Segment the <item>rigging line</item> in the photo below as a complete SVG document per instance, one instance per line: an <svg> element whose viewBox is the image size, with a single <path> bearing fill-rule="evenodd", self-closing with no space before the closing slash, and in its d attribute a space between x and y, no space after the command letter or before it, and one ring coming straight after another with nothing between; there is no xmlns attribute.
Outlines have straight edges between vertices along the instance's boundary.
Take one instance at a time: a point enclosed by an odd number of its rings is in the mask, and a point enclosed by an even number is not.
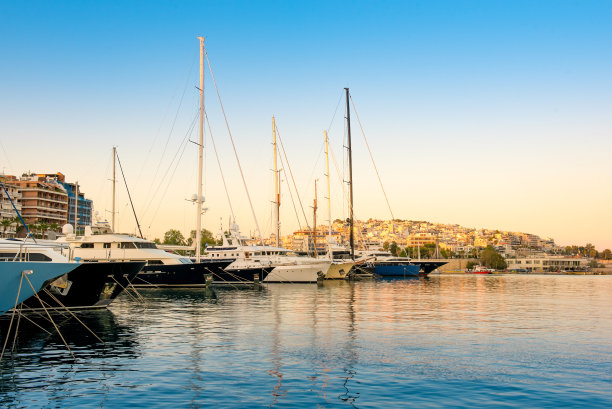
<svg viewBox="0 0 612 409"><path fill-rule="evenodd" d="M210 61L205 47L204 52L211 75L213 82L223 115L235 156L240 172L245 190L249 203L254 220L256 225L260 240L263 245L263 238L257 219L251 199L246 182L238 156L237 152L231 132L225 111L222 102L217 84L214 75Z"/></svg>
<svg viewBox="0 0 612 409"><path fill-rule="evenodd" d="M280 142L281 148L285 157L287 165L296 194L299 203L305 220L306 228L310 228L308 221L308 219L306 216L299 192L296 185L295 181L287 156L282 139L279 132L277 126L277 132L278 138Z"/></svg>
<svg viewBox="0 0 612 409"><path fill-rule="evenodd" d="M216 147L212 131L206 111L204 113L206 121L209 128L209 132L213 147L218 165L226 195L232 216L235 220L235 216L231 201L226 182L220 161Z"/></svg>
<svg viewBox="0 0 612 409"><path fill-rule="evenodd" d="M340 172L339 166L334 152L332 147L330 145L329 148L329 152L331 153L334 164L338 178L339 182L341 183L342 189L343 194L348 207L350 210L350 200L346 191L346 189L345 184L341 175ZM365 242L361 233L360 229L356 228L357 234L361 239L361 243ZM354 219L355 218L355 214L353 210Z"/></svg>
<svg viewBox="0 0 612 409"><path fill-rule="evenodd" d="M131 197L130 191L129 190L124 172L122 168L122 165L120 161L118 153L116 153L117 160L120 168L123 179L125 184L126 190L128 194L129 199L134 215L136 222L140 235L141 238L143 238L142 232L140 226L134 207Z"/></svg>
<svg viewBox="0 0 612 409"><path fill-rule="evenodd" d="M170 140L174 129L183 100L188 87L189 79L189 75L186 80L184 89L178 106L165 144L162 153L158 163L162 163ZM149 190L144 198L149 199L149 195L153 186L154 185L160 168L156 165L156 171L152 179L153 183L149 186ZM154 197L150 197L151 201ZM193 63L191 68L193 70ZM159 182L162 183L163 179Z"/></svg>
<svg viewBox="0 0 612 409"><path fill-rule="evenodd" d="M285 176L285 180L287 185L287 189L290 195L291 200L294 210L298 224L300 230L302 230L302 226L300 221L299 216L291 188L291 187L287 178ZM280 156L281 161L281 165L284 169L284 162L282 156ZM284 170L282 171L286 174Z"/></svg>
<svg viewBox="0 0 612 409"><path fill-rule="evenodd" d="M3 143L0 140L0 147L1 147L4 154L6 158L7 163L9 164L9 168L12 173L14 170L9 158L9 156L7 153Z"/></svg>
<svg viewBox="0 0 612 409"><path fill-rule="evenodd" d="M342 99L343 94L344 96L344 91L341 91L340 94L335 110L329 125L327 129L328 133L330 132L331 128L332 125L336 115Z"/></svg>
<svg viewBox="0 0 612 409"><path fill-rule="evenodd" d="M143 172L147 164L152 150L155 145L156 141L159 136L162 126L170 110L172 104L178 92L179 88L180 82L178 82L175 87L174 92L168 105L165 110L158 127L150 147L148 151L139 174L137 178L137 185L140 180ZM187 88L188 82L198 57L194 55L192 61L189 71L186 77L185 91ZM184 90L183 96L185 92Z"/></svg>
<svg viewBox="0 0 612 409"><path fill-rule="evenodd" d="M149 230L153 223L162 204L165 197L173 179L179 164L188 145L187 141L183 141L184 144L180 155L176 163L171 175L161 196L156 209L153 215L150 223L148 227ZM192 130L193 132L193 127ZM192 134L187 134L190 135ZM180 146L179 149L180 151Z"/></svg>
<svg viewBox="0 0 612 409"><path fill-rule="evenodd" d="M367 148L372 162L378 178L381 189L383 193L389 210L393 220L395 219L394 215L392 210L385 190L378 170L376 165L369 145L357 111L353 100L352 96L349 96L359 125Z"/></svg>
<svg viewBox="0 0 612 409"><path fill-rule="evenodd" d="M198 116L197 112L179 146L174 156L170 162L163 175L159 183L156 184L157 186L153 194L148 201L143 214L143 218L146 215L150 208L150 207L158 193L162 185L174 163L178 155L181 151L181 147L186 141L193 131Z"/></svg>

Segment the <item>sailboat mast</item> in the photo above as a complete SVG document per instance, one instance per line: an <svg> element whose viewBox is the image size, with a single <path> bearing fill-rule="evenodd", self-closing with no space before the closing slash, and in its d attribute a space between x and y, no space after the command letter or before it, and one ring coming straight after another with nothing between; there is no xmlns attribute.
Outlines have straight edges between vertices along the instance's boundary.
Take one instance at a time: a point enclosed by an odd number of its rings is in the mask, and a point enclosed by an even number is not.
<svg viewBox="0 0 612 409"><path fill-rule="evenodd" d="M115 211L116 193L116 148L117 147L113 146L113 176L112 183L113 181L112 198L112 228L113 234L115 231L115 217L116 209Z"/></svg>
<svg viewBox="0 0 612 409"><path fill-rule="evenodd" d="M334 258L333 257L333 253L331 247L332 228L331 213L331 205L330 186L330 182L329 159L329 150L328 143L329 145L327 131L324 131L325 139L326 168L327 186L327 191L328 213L328 250L330 259Z"/></svg>
<svg viewBox="0 0 612 409"><path fill-rule="evenodd" d="M317 223L316 219L317 207L317 181L315 178L315 193L313 205L313 236L314 254L314 258L318 258L317 247Z"/></svg>
<svg viewBox="0 0 612 409"><path fill-rule="evenodd" d="M201 252L201 229L202 207L202 184L203 162L203 149L204 139L203 135L204 117L204 37L197 37L200 41L200 110L199 132L198 175L197 197L196 234L196 244L195 248L196 254L196 262L200 262Z"/></svg>
<svg viewBox="0 0 612 409"><path fill-rule="evenodd" d="M74 228L75 235L78 234L78 220L77 216L78 212L78 182L79 181L75 182L75 192L74 190L75 198L75 206L74 210L75 212L74 221L75 223Z"/></svg>
<svg viewBox="0 0 612 409"><path fill-rule="evenodd" d="M275 215L276 241L276 246L280 248L280 182L280 176L277 166L277 146L276 133L275 120L274 116L272 117L273 131L274 160L274 171L275 193Z"/></svg>
<svg viewBox="0 0 612 409"><path fill-rule="evenodd" d="M352 158L351 137L350 118L349 95L349 88L345 88L346 96L346 109L347 131L347 137L348 141L347 146L348 154L349 176L349 181L350 213L349 225L350 231L350 241L351 257L354 261L355 257L354 246L354 225L353 202L353 189L352 166Z"/></svg>

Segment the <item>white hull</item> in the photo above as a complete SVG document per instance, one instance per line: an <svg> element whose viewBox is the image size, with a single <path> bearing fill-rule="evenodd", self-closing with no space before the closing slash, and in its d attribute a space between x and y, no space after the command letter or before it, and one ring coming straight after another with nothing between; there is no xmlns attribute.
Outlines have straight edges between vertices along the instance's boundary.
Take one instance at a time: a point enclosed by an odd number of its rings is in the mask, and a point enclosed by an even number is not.
<svg viewBox="0 0 612 409"><path fill-rule="evenodd" d="M332 263L328 271L325 276L325 279L346 279L349 272L354 264L354 262L339 262L337 263Z"/></svg>
<svg viewBox="0 0 612 409"><path fill-rule="evenodd" d="M321 262L313 264L302 264L280 265L274 268L263 282L301 283L309 283L316 282L319 277L324 277L330 266L330 262Z"/></svg>

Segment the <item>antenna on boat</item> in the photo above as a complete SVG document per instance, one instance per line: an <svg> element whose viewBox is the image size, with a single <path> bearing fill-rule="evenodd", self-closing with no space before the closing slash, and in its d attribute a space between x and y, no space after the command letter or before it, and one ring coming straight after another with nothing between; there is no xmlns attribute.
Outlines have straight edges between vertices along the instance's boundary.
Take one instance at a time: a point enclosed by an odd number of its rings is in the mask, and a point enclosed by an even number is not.
<svg viewBox="0 0 612 409"><path fill-rule="evenodd" d="M350 238L351 259L355 261L354 242L354 226L353 203L353 190L352 167L352 157L351 138L350 117L349 94L349 88L344 88L346 93L346 109L347 131L347 137L348 139L347 144L348 156L350 197L350 216L349 220Z"/></svg>
<svg viewBox="0 0 612 409"><path fill-rule="evenodd" d="M196 204L197 202L196 229L196 244L195 248L196 254L196 262L200 263L201 251L201 227L202 205L202 182L203 160L203 146L204 142L203 138L204 116L204 37L198 37L200 44L200 85L199 89L200 93L200 114L198 158L199 158L198 165L198 190Z"/></svg>

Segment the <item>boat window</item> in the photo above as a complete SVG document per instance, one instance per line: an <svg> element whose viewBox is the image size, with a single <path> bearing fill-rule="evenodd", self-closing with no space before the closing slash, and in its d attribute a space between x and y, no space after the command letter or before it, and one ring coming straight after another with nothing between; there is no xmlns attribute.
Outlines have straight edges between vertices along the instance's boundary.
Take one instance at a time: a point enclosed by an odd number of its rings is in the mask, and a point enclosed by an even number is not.
<svg viewBox="0 0 612 409"><path fill-rule="evenodd" d="M120 244L120 248L125 249L129 249L136 248L135 244L132 242L121 242Z"/></svg>
<svg viewBox="0 0 612 409"><path fill-rule="evenodd" d="M160 260L148 260L147 264L150 265L160 265L164 263Z"/></svg>
<svg viewBox="0 0 612 409"><path fill-rule="evenodd" d="M155 249L157 248L155 243L151 242L136 242L135 244L137 248L148 249Z"/></svg>
<svg viewBox="0 0 612 409"><path fill-rule="evenodd" d="M41 253L33 253L27 252L29 253L21 253L17 260L18 261L52 261L52 259L46 255ZM0 261L12 261L15 257L15 253L0 253Z"/></svg>
<svg viewBox="0 0 612 409"><path fill-rule="evenodd" d="M179 258L179 261L183 264L192 264L192 261L188 258Z"/></svg>
<svg viewBox="0 0 612 409"><path fill-rule="evenodd" d="M103 243L103 248L111 248L111 243Z"/></svg>
<svg viewBox="0 0 612 409"><path fill-rule="evenodd" d="M94 248L94 243L82 243L80 246L80 248Z"/></svg>

